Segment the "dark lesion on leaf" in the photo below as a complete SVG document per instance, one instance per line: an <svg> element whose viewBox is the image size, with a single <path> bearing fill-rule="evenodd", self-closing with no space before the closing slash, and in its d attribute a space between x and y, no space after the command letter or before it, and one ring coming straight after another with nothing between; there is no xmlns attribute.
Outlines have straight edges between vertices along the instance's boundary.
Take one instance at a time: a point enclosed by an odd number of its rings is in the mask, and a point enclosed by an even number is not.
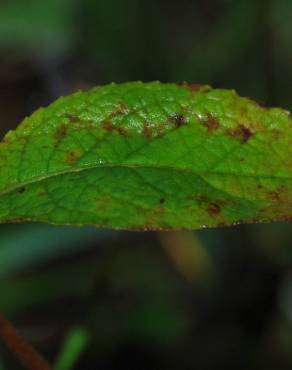
<svg viewBox="0 0 292 370"><path fill-rule="evenodd" d="M200 194L195 194L191 196L190 195L189 199L194 200L198 203L201 208L202 209L206 211L210 217L214 217L218 216L222 214L222 208L225 204L226 206L226 201L220 200L215 200L211 199L204 195Z"/></svg>
<svg viewBox="0 0 292 370"><path fill-rule="evenodd" d="M111 113L110 112L109 118L113 118L121 115L125 115L129 113L129 109L127 105L123 102L121 102L117 104Z"/></svg>
<svg viewBox="0 0 292 370"><path fill-rule="evenodd" d="M165 198L160 198L159 202L160 204L164 204L165 202Z"/></svg>
<svg viewBox="0 0 292 370"><path fill-rule="evenodd" d="M55 135L55 139L56 137L57 141L60 141L66 136L67 132L67 126L65 124L61 124L56 130Z"/></svg>
<svg viewBox="0 0 292 370"><path fill-rule="evenodd" d="M275 204L280 206L281 205L286 204L286 200L289 203L291 198L289 190L284 186L278 186L280 187L274 189L270 189L264 188L262 184L257 184L257 189L259 193L259 195L269 202L269 204Z"/></svg>
<svg viewBox="0 0 292 370"><path fill-rule="evenodd" d="M214 202L209 202L211 203L207 204L206 209L207 213L212 217L219 215L221 212L221 206L218 204Z"/></svg>
<svg viewBox="0 0 292 370"><path fill-rule="evenodd" d="M113 124L111 121L105 121L101 123L101 128L109 132L116 132L121 135L123 136L127 136L128 134L128 130L124 127Z"/></svg>
<svg viewBox="0 0 292 370"><path fill-rule="evenodd" d="M251 220L248 222L251 223L257 224L260 223L265 222L292 221L292 216L288 214L284 214L279 216L275 216L270 214L270 209L268 208L263 208L259 210L256 217L255 217Z"/></svg>
<svg viewBox="0 0 292 370"><path fill-rule="evenodd" d="M237 127L230 129L227 131L229 135L235 138L240 141L241 144L243 144L247 143L254 134L254 132L248 127L243 124L239 124Z"/></svg>
<svg viewBox="0 0 292 370"><path fill-rule="evenodd" d="M23 194L26 190L25 186L21 186L23 187L18 188L17 192L20 194Z"/></svg>
<svg viewBox="0 0 292 370"><path fill-rule="evenodd" d="M280 194L276 191L269 191L267 194L267 198L273 202L278 202L280 199Z"/></svg>
<svg viewBox="0 0 292 370"><path fill-rule="evenodd" d="M169 122L170 122L176 126L178 128L186 124L186 117L185 119L184 115L177 113L172 113L168 118Z"/></svg>
<svg viewBox="0 0 292 370"><path fill-rule="evenodd" d="M77 152L73 150L71 150L67 152L66 157L66 162L71 165L72 165L77 162L78 157L79 157Z"/></svg>
<svg viewBox="0 0 292 370"><path fill-rule="evenodd" d="M185 84L185 85L190 91L195 92L202 90L204 87L205 86L201 84L197 84L193 83L194 84Z"/></svg>
<svg viewBox="0 0 292 370"><path fill-rule="evenodd" d="M271 190L267 192L267 199L278 204L289 204L291 201L291 193L288 188L282 185L283 186L280 186L275 189Z"/></svg>
<svg viewBox="0 0 292 370"><path fill-rule="evenodd" d="M144 136L148 139L159 136L163 136L166 131L167 126L166 125L164 121L164 123L156 124L154 127L154 124L152 124L146 121L143 125L142 132Z"/></svg>
<svg viewBox="0 0 292 370"><path fill-rule="evenodd" d="M65 116L69 121L69 122L74 123L76 123L80 121L80 118L74 114L70 113L66 113Z"/></svg>
<svg viewBox="0 0 292 370"><path fill-rule="evenodd" d="M207 131L211 133L217 130L220 126L220 124L217 118L210 113L208 112L204 118L202 120L203 125L206 127Z"/></svg>
<svg viewBox="0 0 292 370"><path fill-rule="evenodd" d="M143 127L143 133L146 138L151 138L153 135L153 129L149 124L145 123Z"/></svg>
<svg viewBox="0 0 292 370"><path fill-rule="evenodd" d="M193 83L189 83L184 81L184 82L179 83L177 84L186 88L186 89L191 91L192 92L197 92L202 90L206 88L206 85Z"/></svg>
<svg viewBox="0 0 292 370"><path fill-rule="evenodd" d="M277 201L276 202L280 200L280 193L277 191L271 191L267 193L269 200L273 201Z"/></svg>

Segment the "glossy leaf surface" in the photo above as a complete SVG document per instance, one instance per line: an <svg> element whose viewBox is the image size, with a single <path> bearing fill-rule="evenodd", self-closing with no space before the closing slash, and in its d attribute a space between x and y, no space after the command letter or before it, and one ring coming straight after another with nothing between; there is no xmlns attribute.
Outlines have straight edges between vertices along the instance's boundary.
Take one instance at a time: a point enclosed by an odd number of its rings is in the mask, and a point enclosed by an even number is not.
<svg viewBox="0 0 292 370"><path fill-rule="evenodd" d="M239 97L234 91L213 89L207 86L133 82L119 85L113 84L74 94L60 99L48 107L39 110L22 122L16 130L8 133L0 145L0 222L33 221L77 225L92 224L103 227L141 230L156 229L193 229L207 226L211 227L238 223L289 219L292 214L292 121L289 112L278 108L266 109L248 99Z"/></svg>

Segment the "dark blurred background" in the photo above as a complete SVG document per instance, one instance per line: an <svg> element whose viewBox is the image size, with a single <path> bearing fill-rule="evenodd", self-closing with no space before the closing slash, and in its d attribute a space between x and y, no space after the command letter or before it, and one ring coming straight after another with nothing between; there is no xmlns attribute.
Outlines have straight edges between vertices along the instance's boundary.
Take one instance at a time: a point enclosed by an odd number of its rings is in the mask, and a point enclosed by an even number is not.
<svg viewBox="0 0 292 370"><path fill-rule="evenodd" d="M179 233L133 233L85 228L54 227L34 224L0 226L0 309L18 328L23 335L48 358L57 370L171 370L292 369L292 223L277 223ZM242 95L248 96L266 104L291 108L292 58L292 0L198 0L194 1L138 0L0 0L0 135L15 127L27 115L40 106L47 105L59 96L100 84L137 80L149 81L206 83L215 87L234 88ZM12 370L21 368L8 350L0 346L0 370Z"/></svg>

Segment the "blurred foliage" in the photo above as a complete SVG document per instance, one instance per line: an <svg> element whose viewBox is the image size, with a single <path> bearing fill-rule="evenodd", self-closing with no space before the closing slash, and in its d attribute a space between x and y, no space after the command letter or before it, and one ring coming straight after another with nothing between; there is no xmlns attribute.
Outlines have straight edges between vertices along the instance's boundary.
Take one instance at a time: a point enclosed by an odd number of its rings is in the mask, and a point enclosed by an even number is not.
<svg viewBox="0 0 292 370"><path fill-rule="evenodd" d="M85 349L89 341L89 337L88 330L80 327L77 327L72 329L66 337L63 346L62 350L54 365L54 370L69 370L73 368L79 357Z"/></svg>
<svg viewBox="0 0 292 370"><path fill-rule="evenodd" d="M0 225L0 308L15 324L23 335L59 368L86 369L203 369L290 369L292 365L292 273L292 223L282 223L200 231L193 234L168 234L112 232L92 229L55 228L44 225ZM267 104L291 108L292 24L292 2L287 0L208 0L182 1L150 0L146 1L44 0L3 0L0 5L0 91L1 135L16 126L21 119L39 106L47 104L58 96L75 90L113 81L137 80L186 81L236 89L240 94L249 96ZM0 370L19 369L19 365L4 346L0 348Z"/></svg>
<svg viewBox="0 0 292 370"><path fill-rule="evenodd" d="M23 53L27 55L34 53L40 57L45 57L50 58L60 53L62 56L73 42L74 38L74 29L72 19L74 15L74 0L54 0L46 1L28 0L24 2L21 0L15 0L11 1L4 1L1 3L0 20L0 45L9 49L16 48L19 53Z"/></svg>

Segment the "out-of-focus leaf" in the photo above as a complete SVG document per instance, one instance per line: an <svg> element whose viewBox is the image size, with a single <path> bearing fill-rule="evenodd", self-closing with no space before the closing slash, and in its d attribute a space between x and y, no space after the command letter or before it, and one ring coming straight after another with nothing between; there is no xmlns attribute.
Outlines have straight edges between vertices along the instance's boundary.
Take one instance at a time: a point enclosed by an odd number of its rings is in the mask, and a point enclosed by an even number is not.
<svg viewBox="0 0 292 370"><path fill-rule="evenodd" d="M39 110L6 136L0 147L0 222L27 221L37 221L75 225L94 224L98 226L139 230L193 228L236 224L242 222L254 222L287 219L291 217L292 204L291 200L292 180L291 172L292 144L291 118L289 112L277 108L267 109L248 99L239 97L234 91L215 89L205 86L134 82L118 85L112 84L62 98L47 108Z"/></svg>
<svg viewBox="0 0 292 370"><path fill-rule="evenodd" d="M4 279L0 280L0 287L1 295L6 298L0 301L0 311L7 312L17 313L23 310L29 309L36 305L44 304L54 300L62 299L74 296L85 296L89 293L93 286L96 275L96 261L89 264L83 262L79 264L71 266L67 266L44 272L19 279Z"/></svg>
<svg viewBox="0 0 292 370"><path fill-rule="evenodd" d="M189 22L193 28L183 27L181 30L173 29L173 32L182 32L181 38L174 38L182 45L174 45L180 50L187 50L187 54L180 52L174 53L170 47L169 57L176 61L169 66L172 70L171 75L173 79L180 80L186 75L191 79L212 80L218 72L230 64L232 65L241 58L243 53L250 45L254 39L258 24L258 14L263 11L259 2L252 0L231 2L225 11L222 12L222 19L216 24L211 25L204 19L202 19L197 15L195 22ZM204 33L200 35L201 37L196 36L195 30L199 23L199 28L204 28ZM188 49L182 41L182 36L186 37ZM221 6L227 5L222 2ZM196 15L192 14L192 18ZM200 38L203 38L202 43Z"/></svg>
<svg viewBox="0 0 292 370"><path fill-rule="evenodd" d="M85 328L79 327L71 330L65 339L62 350L57 359L53 370L71 370L74 366L80 356L84 351L88 344L89 340L89 332Z"/></svg>
<svg viewBox="0 0 292 370"><path fill-rule="evenodd" d="M110 232L89 227L80 229L76 228L64 227L57 228L47 225L6 225L5 230L2 226L0 236L0 278L24 269L40 263L45 262L57 257L63 256L76 250L84 249L84 245L88 244L91 240L102 241L108 238L115 238L119 234L110 234Z"/></svg>
<svg viewBox="0 0 292 370"><path fill-rule="evenodd" d="M75 0L57 0L43 1L33 0L25 1L19 0L1 2L0 19L0 45L6 47L16 47L24 49L28 52L36 48L39 54L54 55L64 51L70 44L74 36L73 32L74 28L72 22Z"/></svg>

